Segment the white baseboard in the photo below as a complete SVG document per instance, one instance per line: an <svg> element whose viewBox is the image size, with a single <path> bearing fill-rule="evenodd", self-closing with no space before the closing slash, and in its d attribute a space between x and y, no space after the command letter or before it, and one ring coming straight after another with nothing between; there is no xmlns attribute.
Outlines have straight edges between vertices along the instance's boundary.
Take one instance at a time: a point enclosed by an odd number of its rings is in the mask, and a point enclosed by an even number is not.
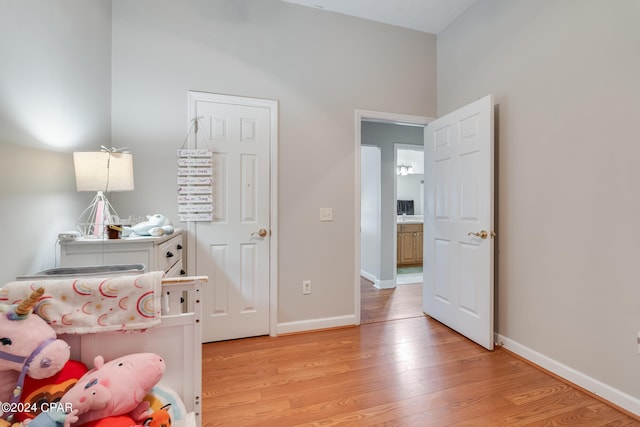
<svg viewBox="0 0 640 427"><path fill-rule="evenodd" d="M281 323L277 324L278 334L282 334L300 332L339 327L346 326L356 326L356 315L347 315L345 316L341 316L326 318L305 320L301 321Z"/></svg>
<svg viewBox="0 0 640 427"><path fill-rule="evenodd" d="M360 275L366 279L372 282L375 287L379 289L384 289L395 288L396 284L394 280L379 280L376 276L369 273L361 269Z"/></svg>
<svg viewBox="0 0 640 427"><path fill-rule="evenodd" d="M396 284L395 280L388 280L380 281L380 280L376 283L374 283L374 286L379 289L388 289L395 288Z"/></svg>
<svg viewBox="0 0 640 427"><path fill-rule="evenodd" d="M360 275L362 277L374 283L374 286L378 279L375 275L370 273L363 270L361 270Z"/></svg>
<svg viewBox="0 0 640 427"><path fill-rule="evenodd" d="M509 351L549 371L621 408L630 412L636 415L640 415L640 400L570 367L533 350L517 342L499 334L496 334L496 342Z"/></svg>

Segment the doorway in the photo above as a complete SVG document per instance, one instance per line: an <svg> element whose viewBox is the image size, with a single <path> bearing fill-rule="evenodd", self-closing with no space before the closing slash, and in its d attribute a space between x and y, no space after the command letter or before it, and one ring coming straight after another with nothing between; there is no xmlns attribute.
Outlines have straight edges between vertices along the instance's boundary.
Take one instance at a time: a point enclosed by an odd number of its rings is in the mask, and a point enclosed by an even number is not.
<svg viewBox="0 0 640 427"><path fill-rule="evenodd" d="M423 312L489 349L493 349L494 291L494 180L494 110L493 97L488 95L443 116L429 124L428 130L424 129L427 123L427 118L415 118L414 126L421 125L425 132L424 146L425 168L428 172L425 188L424 247L427 254L423 279ZM362 122L368 119L387 122L412 123L402 120L404 116L356 110L355 170L360 177L360 151ZM356 318L361 321L360 280L359 274L354 282ZM356 179L356 208L355 229L359 229L360 211L360 181ZM356 261L360 258L359 233L356 233Z"/></svg>
<svg viewBox="0 0 640 427"><path fill-rule="evenodd" d="M386 203L381 199L380 206L380 250L376 255L379 265L379 276L370 281L375 282L378 289L395 288L396 284L396 259L397 255L396 224L397 219L396 202L396 190L395 141L391 139L391 145L387 148L391 154L382 158L382 170L387 176L387 181L382 176L381 189L383 199L387 193L390 198ZM425 117L361 110L356 110L355 167L357 179L356 184L356 230L361 230L361 188L362 182L361 147L363 143L362 133L363 123L374 124L392 124L401 127L413 128L423 134L425 125L431 120ZM361 311L362 303L361 298L362 256L362 245L360 233L356 233L355 252L355 258L357 263L355 271L355 312L359 325L362 315Z"/></svg>

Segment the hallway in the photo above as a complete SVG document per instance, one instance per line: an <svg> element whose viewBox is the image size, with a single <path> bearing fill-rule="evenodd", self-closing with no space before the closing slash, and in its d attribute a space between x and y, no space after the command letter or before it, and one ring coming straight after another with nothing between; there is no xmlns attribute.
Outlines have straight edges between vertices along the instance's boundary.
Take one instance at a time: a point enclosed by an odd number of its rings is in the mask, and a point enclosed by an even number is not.
<svg viewBox="0 0 640 427"><path fill-rule="evenodd" d="M373 286L373 283L361 277L361 324L381 322L416 317L424 316L421 306L422 298L422 283L418 283L401 285L391 289L379 289Z"/></svg>

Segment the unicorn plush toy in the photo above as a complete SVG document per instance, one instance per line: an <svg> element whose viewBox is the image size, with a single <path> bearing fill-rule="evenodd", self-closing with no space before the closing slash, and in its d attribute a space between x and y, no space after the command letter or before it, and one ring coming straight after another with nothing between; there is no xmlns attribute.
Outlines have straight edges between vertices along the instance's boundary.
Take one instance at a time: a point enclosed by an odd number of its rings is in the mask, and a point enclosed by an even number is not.
<svg viewBox="0 0 640 427"><path fill-rule="evenodd" d="M35 379L48 378L61 370L70 357L70 350L67 343L56 338L56 333L43 319L32 313L32 309L44 292L44 288L40 288L17 305L10 305L0 304L0 402L8 402L17 407L26 374ZM11 420L13 413L0 413L0 419L6 419Z"/></svg>

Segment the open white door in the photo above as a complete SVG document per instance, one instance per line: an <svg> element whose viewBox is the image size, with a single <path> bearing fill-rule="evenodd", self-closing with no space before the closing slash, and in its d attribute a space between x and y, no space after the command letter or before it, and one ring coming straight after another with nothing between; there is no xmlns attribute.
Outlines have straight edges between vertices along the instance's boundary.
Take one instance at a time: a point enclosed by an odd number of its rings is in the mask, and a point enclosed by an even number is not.
<svg viewBox="0 0 640 427"><path fill-rule="evenodd" d="M425 198L426 208L424 238L425 270L424 274L423 307L425 313L488 349L493 349L494 341L494 157L493 101L491 96L487 96L428 124L425 134Z"/></svg>

